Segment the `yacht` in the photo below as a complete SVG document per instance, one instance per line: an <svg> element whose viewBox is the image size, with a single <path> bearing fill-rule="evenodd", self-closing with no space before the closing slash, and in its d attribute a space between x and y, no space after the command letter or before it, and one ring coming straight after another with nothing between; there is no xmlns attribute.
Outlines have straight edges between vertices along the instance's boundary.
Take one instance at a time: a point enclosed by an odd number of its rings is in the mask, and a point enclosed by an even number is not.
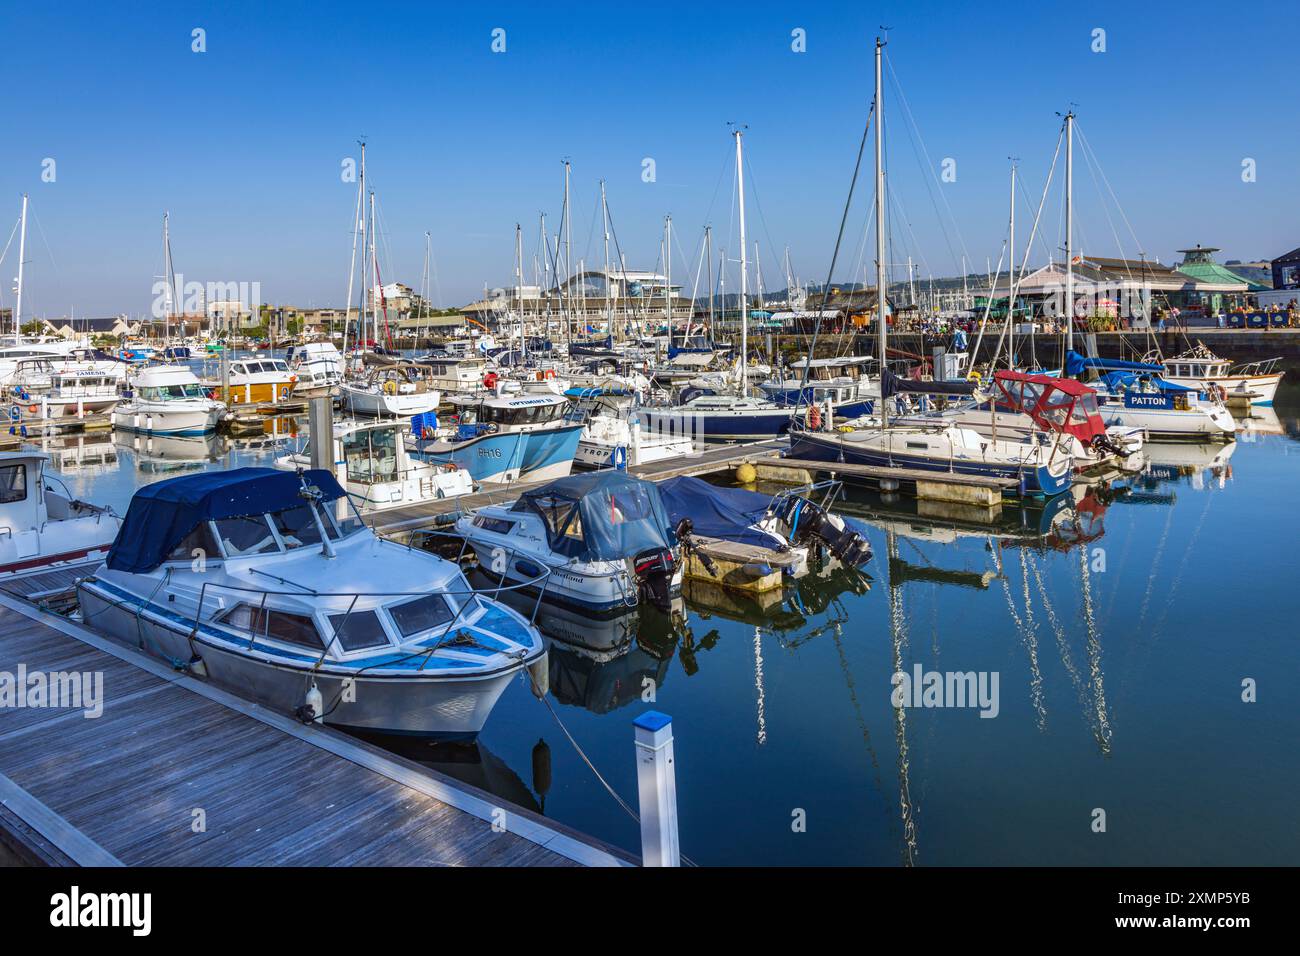
<svg viewBox="0 0 1300 956"><path fill-rule="evenodd" d="M1144 429L1151 439L1208 441L1231 440L1235 437L1236 422L1217 393L1173 383L1161 377L1162 366L1156 364L1099 358L1085 358L1074 352L1068 352L1065 373L1076 377L1090 372L1098 377L1086 383L1096 390L1101 417L1107 426L1117 425Z"/></svg>
<svg viewBox="0 0 1300 956"><path fill-rule="evenodd" d="M180 436L202 435L215 430L226 413L226 406L212 397L189 368L182 366L153 366L144 369L132 380L130 397L116 407L113 413L113 426L120 430Z"/></svg>
<svg viewBox="0 0 1300 956"><path fill-rule="evenodd" d="M103 566L77 586L84 618L118 639L150 648L173 664L276 711L345 728L438 737L469 737L481 730L498 698L523 668L546 668L544 641L528 619L498 601L474 592L454 562L376 537L348 504L346 493L329 471L287 472L264 468L242 468L173 478L147 485L135 494L121 530Z"/></svg>
<svg viewBox="0 0 1300 956"><path fill-rule="evenodd" d="M121 520L109 510L77 500L64 487L61 491L53 486L59 479L44 472L49 456L33 452L0 452L0 522L4 527L4 534L0 536L0 582L14 578L59 569L87 566L102 561L119 530Z"/></svg>
<svg viewBox="0 0 1300 956"><path fill-rule="evenodd" d="M516 502L487 506L457 519L454 530L473 548L484 575L495 584L519 585L540 579L536 587L542 601L593 613L622 615L644 603L668 611L681 586L681 570L676 551L676 537L656 484L624 474L606 471L566 477L526 492Z"/></svg>
<svg viewBox="0 0 1300 956"><path fill-rule="evenodd" d="M756 440L776 437L788 432L795 409L769 400L738 395L707 395L694 395L680 405L646 407L643 411L643 418L655 432L695 436L707 440Z"/></svg>
<svg viewBox="0 0 1300 956"><path fill-rule="evenodd" d="M470 474L453 466L421 460L410 453L403 438L408 426L392 422L354 422L334 422L332 459L336 464L336 477L358 509L364 514L412 504L469 494L475 490ZM278 458L273 463L276 469L294 471L311 466L310 441L299 452Z"/></svg>
<svg viewBox="0 0 1300 956"><path fill-rule="evenodd" d="M582 423L567 421L568 400L560 396L542 395L478 397L456 396L451 399L457 421L449 426L422 423L416 433L408 438L408 444L421 459L444 464L450 464L470 475L476 483L491 484L511 483L519 480L544 481L564 477L570 473L583 429Z"/></svg>

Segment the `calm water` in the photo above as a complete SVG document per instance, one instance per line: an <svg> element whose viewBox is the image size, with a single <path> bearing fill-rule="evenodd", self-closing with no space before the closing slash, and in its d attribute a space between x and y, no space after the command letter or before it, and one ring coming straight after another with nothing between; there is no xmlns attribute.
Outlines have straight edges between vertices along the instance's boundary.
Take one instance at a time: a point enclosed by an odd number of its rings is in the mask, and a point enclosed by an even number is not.
<svg viewBox="0 0 1300 956"><path fill-rule="evenodd" d="M571 643L551 650L550 702L613 787L636 803L631 719L652 706L673 716L683 852L700 864L1294 864L1300 857L1294 806L1299 789L1300 671L1294 553L1300 528L1293 496L1300 474L1300 387L1284 387L1275 410L1257 409L1249 432L1233 446L1152 446L1146 473L1092 490L1060 509L1006 512L995 532L918 515L916 503L853 492L843 509L870 522L870 581L842 572L811 578L767 605L698 593L682 624L651 615L598 625L574 616L547 618L545 629ZM476 745L391 743L394 749L615 844L638 850L638 829L593 778L529 688L518 682L506 692ZM155 440L103 435L45 442L74 494L124 509L138 484L191 470L268 463L278 441ZM924 670L997 674L999 714L984 720L974 708L893 708L891 674ZM1257 683L1257 703L1243 703L1242 681ZM1105 810L1106 833L1091 830L1096 808ZM291 421L278 442L294 441Z"/></svg>

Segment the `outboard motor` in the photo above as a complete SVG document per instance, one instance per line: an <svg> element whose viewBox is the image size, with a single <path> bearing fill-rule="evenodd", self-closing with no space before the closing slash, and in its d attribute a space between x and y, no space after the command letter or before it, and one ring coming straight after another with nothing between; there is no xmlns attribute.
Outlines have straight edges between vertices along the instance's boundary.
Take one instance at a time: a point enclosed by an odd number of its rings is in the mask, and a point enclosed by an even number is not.
<svg viewBox="0 0 1300 956"><path fill-rule="evenodd" d="M717 575L717 566L708 555L696 548L693 538L693 523L689 517L682 517L674 528L676 537L682 549L683 556L692 552L710 575Z"/></svg>
<svg viewBox="0 0 1300 956"><path fill-rule="evenodd" d="M777 516L791 528L790 537L792 543L802 544L811 539L815 539L823 544L831 554L845 564L856 567L870 559L872 553L869 542L860 534L847 526L842 518L827 511L807 499L791 495L778 506Z"/></svg>
<svg viewBox="0 0 1300 956"><path fill-rule="evenodd" d="M672 604L672 583L676 570L676 561L671 550L666 548L652 548L637 554L633 559L633 573L638 586L638 594L640 602L650 604L665 614L670 613Z"/></svg>

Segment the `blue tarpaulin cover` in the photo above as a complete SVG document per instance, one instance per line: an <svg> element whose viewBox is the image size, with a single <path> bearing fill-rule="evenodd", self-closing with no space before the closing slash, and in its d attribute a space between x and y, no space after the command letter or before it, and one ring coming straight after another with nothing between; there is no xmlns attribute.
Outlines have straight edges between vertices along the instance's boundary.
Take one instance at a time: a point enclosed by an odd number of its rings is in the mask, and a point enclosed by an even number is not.
<svg viewBox="0 0 1300 956"><path fill-rule="evenodd" d="M1067 375L1076 376L1085 369L1098 369L1158 372L1163 371L1163 366L1156 364L1136 362L1105 358L1088 358L1072 350L1066 353L1065 371Z"/></svg>
<svg viewBox="0 0 1300 956"><path fill-rule="evenodd" d="M671 548L677 541L657 485L621 472L602 471L569 476L524 493L513 506L513 511L532 511L540 515L546 524L550 547L556 552L578 560L597 561L615 561L633 557L651 548Z"/></svg>
<svg viewBox="0 0 1300 956"><path fill-rule="evenodd" d="M136 492L107 559L109 569L135 573L146 572L158 567L202 521L283 511L305 503L300 494L304 482L318 489L326 501L344 497L344 492L333 475L322 469L306 470L301 477L297 473L256 467L181 476L147 485Z"/></svg>
<svg viewBox="0 0 1300 956"><path fill-rule="evenodd" d="M780 548L786 546L784 539L753 527L756 522L762 519L772 500L771 496L738 488L724 488L690 476L681 476L661 482L658 487L674 526L683 517L692 519L694 534L769 548Z"/></svg>

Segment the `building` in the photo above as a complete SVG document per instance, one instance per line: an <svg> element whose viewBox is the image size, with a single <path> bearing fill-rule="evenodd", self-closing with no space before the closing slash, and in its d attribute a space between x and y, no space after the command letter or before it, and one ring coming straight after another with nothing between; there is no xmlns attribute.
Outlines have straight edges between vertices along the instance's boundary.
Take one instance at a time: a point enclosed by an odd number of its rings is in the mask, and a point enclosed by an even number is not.
<svg viewBox="0 0 1300 956"><path fill-rule="evenodd" d="M1269 262L1272 276L1272 287L1276 290L1291 291L1300 290L1300 246Z"/></svg>
<svg viewBox="0 0 1300 956"><path fill-rule="evenodd" d="M689 320L694 313L694 301L683 296L680 284L671 284L665 275L653 272L619 269L582 270L558 285L544 290L538 285L510 286L486 291L484 298L467 306L462 310L466 317L485 325L506 315L515 315L521 310L528 319L552 317L557 320L566 315L594 323L611 316L617 321L665 320L670 310L673 320Z"/></svg>

